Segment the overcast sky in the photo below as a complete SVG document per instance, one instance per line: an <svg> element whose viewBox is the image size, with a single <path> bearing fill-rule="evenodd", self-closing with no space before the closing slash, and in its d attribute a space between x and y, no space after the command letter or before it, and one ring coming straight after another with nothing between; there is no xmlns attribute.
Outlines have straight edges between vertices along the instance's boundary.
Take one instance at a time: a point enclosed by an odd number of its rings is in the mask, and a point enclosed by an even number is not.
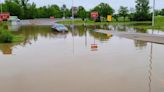
<svg viewBox="0 0 164 92"><path fill-rule="evenodd" d="M72 5L72 1L74 1L74 6L78 6L81 5L83 6L88 10L92 8L101 2L104 2L110 4L114 9L119 10L117 9L121 6L126 6L130 8L131 7L135 7L135 1L137 0L30 0L30 2L35 2L39 8L39 6L41 6L55 4L62 6L64 4L66 4L69 9ZM159 9L164 8L164 0L156 0L156 8ZM150 0L150 6L152 6L152 1L154 0Z"/></svg>

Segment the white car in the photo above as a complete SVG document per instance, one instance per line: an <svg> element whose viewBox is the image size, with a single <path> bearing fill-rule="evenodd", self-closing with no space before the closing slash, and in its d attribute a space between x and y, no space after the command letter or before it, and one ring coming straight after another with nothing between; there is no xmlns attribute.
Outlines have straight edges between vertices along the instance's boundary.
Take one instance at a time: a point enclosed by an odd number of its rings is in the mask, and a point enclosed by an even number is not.
<svg viewBox="0 0 164 92"><path fill-rule="evenodd" d="M68 28L62 24L54 24L53 26L52 24L52 29L53 31L62 32L67 32L68 30Z"/></svg>

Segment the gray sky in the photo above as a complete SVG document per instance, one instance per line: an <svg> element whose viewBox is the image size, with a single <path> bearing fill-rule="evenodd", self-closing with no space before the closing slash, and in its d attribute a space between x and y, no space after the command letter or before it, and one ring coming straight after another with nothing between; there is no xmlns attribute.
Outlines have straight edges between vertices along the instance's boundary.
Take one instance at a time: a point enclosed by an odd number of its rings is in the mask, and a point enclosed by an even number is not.
<svg viewBox="0 0 164 92"><path fill-rule="evenodd" d="M104 2L109 4L116 10L118 10L120 6L126 6L130 8L131 7L135 7L135 0L73 0L74 2L74 6L78 6L81 5L83 6L88 10L92 8L101 2ZM42 6L46 5L47 7L47 5L56 4L62 6L64 4L66 4L69 9L72 5L72 0L30 0L30 2L34 2L38 5L36 6ZM164 0L156 0L156 8L159 9L164 8ZM154 0L150 0L150 6L152 6L152 1Z"/></svg>

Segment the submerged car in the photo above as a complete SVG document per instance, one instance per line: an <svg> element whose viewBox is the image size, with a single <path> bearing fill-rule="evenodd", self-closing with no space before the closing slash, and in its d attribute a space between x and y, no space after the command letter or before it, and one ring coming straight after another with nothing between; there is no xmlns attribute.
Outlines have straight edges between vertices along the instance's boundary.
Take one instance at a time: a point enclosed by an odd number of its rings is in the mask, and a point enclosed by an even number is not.
<svg viewBox="0 0 164 92"><path fill-rule="evenodd" d="M68 30L69 29L65 26L61 24L54 24L53 26L52 24L52 29L53 31L62 32L67 32Z"/></svg>

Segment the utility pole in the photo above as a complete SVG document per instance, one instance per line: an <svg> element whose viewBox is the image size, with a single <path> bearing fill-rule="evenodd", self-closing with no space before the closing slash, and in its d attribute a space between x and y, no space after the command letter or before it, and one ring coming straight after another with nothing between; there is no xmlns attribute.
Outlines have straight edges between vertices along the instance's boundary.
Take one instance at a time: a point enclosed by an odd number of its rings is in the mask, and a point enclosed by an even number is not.
<svg viewBox="0 0 164 92"><path fill-rule="evenodd" d="M74 7L73 4L74 6L74 1L72 0L72 20L74 20Z"/></svg>
<svg viewBox="0 0 164 92"><path fill-rule="evenodd" d="M153 0L153 9L152 22L152 26L156 25L155 24L155 0Z"/></svg>
<svg viewBox="0 0 164 92"><path fill-rule="evenodd" d="M65 12L66 8L66 5L64 3L63 8L63 18L65 21L65 14L66 16Z"/></svg>

